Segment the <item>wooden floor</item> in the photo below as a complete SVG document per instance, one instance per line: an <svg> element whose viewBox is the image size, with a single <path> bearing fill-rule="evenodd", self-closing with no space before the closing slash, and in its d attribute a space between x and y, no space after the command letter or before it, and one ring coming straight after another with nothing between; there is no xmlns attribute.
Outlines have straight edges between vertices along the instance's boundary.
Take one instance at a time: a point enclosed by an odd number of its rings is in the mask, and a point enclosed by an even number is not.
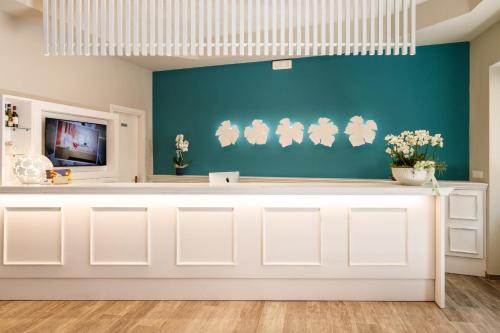
<svg viewBox="0 0 500 333"><path fill-rule="evenodd" d="M500 332L500 281L491 281L479 278L448 274L447 279L447 309L441 310L432 302L258 302L242 301L234 302L206 301L200 302L178 301L0 301L0 332L92 332L271 332L452 332Z"/></svg>

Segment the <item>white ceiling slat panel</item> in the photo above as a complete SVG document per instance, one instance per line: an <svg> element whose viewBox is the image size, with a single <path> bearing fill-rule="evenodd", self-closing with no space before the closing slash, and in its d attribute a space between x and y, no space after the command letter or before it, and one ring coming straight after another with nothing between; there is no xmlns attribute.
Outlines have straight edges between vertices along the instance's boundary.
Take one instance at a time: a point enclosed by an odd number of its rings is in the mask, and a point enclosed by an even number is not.
<svg viewBox="0 0 500 333"><path fill-rule="evenodd" d="M107 21L107 11L106 0L100 0L100 13L99 11L100 19L100 49L101 55L107 55Z"/></svg>
<svg viewBox="0 0 500 333"><path fill-rule="evenodd" d="M237 15L236 0L231 0L231 42L231 55L234 56L236 55L237 47L237 35L236 31L237 23Z"/></svg>
<svg viewBox="0 0 500 333"><path fill-rule="evenodd" d="M280 43L279 41L280 49L280 55L285 55L286 40L285 39L286 21L286 17L285 0L281 0L280 3Z"/></svg>
<svg viewBox="0 0 500 333"><path fill-rule="evenodd" d="M188 7L189 1L187 0L183 0L182 3L182 54L184 55L188 55ZM152 43L152 41L149 42ZM151 0L154 1L156 0Z"/></svg>
<svg viewBox="0 0 500 333"><path fill-rule="evenodd" d="M247 32L247 55L252 57L253 53L253 0L248 0L247 24L248 25Z"/></svg>
<svg viewBox="0 0 500 333"><path fill-rule="evenodd" d="M204 29L205 7L205 0L200 0L199 7L199 11L198 15L199 19L198 26L199 30L198 43L198 52L199 56L203 56L204 55L205 45L204 47L205 42Z"/></svg>
<svg viewBox="0 0 500 333"><path fill-rule="evenodd" d="M378 0L378 42L377 55L383 55L384 47L384 12L385 4L383 0Z"/></svg>
<svg viewBox="0 0 500 333"><path fill-rule="evenodd" d="M180 33L181 25L180 27L181 22L180 11L180 0L174 0L173 6L175 23L174 24L174 55L179 57L180 53L180 47L181 49L180 40Z"/></svg>
<svg viewBox="0 0 500 333"><path fill-rule="evenodd" d="M401 8L400 4L401 0L394 0L395 2L394 18L395 22L394 27L395 27L394 38L394 55L399 55L400 53L400 8Z"/></svg>
<svg viewBox="0 0 500 333"><path fill-rule="evenodd" d="M387 0L386 7L387 5L386 12L386 55L391 55L392 32L391 30L392 28L392 4L393 0Z"/></svg>
<svg viewBox="0 0 500 333"><path fill-rule="evenodd" d="M212 46L213 48L212 40L213 36L212 35L212 12L213 8L212 5L212 0L206 0L206 38L207 52L207 56L211 56L212 54Z"/></svg>
<svg viewBox="0 0 500 333"><path fill-rule="evenodd" d="M132 21L133 27L133 54L134 56L138 56L140 52L139 51L140 44L139 37L139 26L140 22L139 17L139 0L133 0L133 17Z"/></svg>
<svg viewBox="0 0 500 333"><path fill-rule="evenodd" d="M68 55L74 55L74 4L73 0L68 2L67 11L67 32L68 40L67 51Z"/></svg>
<svg viewBox="0 0 500 333"><path fill-rule="evenodd" d="M76 42L75 49L75 53L78 57L82 55L82 51L81 47L82 43L82 0L77 0L75 4L75 38Z"/></svg>
<svg viewBox="0 0 500 333"><path fill-rule="evenodd" d="M245 53L245 15L245 0L240 0L239 3L240 8L239 23L240 30L239 35L239 55L244 57Z"/></svg>
<svg viewBox="0 0 500 333"><path fill-rule="evenodd" d="M416 52L416 0L411 0L411 11L410 9L411 17L411 44L410 42L411 47L410 54L415 56Z"/></svg>
<svg viewBox="0 0 500 333"><path fill-rule="evenodd" d="M318 52L317 46L318 44L318 0L312 0L312 31L312 54L317 56Z"/></svg>
<svg viewBox="0 0 500 333"><path fill-rule="evenodd" d="M289 56L293 56L294 41L293 37L294 29L294 1L289 1L288 4L288 54ZM259 16L258 14L257 17Z"/></svg>
<svg viewBox="0 0 500 333"><path fill-rule="evenodd" d="M108 31L109 55L114 57L115 53L115 16L116 18L115 9L115 0L108 0Z"/></svg>
<svg viewBox="0 0 500 333"><path fill-rule="evenodd" d="M367 24L368 10L367 5L368 7L367 1L369 0L361 0L362 2L362 48L361 52L362 56L367 54L368 40Z"/></svg>
<svg viewBox="0 0 500 333"><path fill-rule="evenodd" d="M376 6L376 0L370 0L370 47L369 54L371 55L375 55L376 38L375 35L375 28L376 10L375 12Z"/></svg>
<svg viewBox="0 0 500 333"><path fill-rule="evenodd" d="M221 28L220 30L221 24L221 14L220 16L221 11L220 4L220 0L215 0L215 22L214 20L215 26L215 54L216 56L220 56L220 50L221 44L220 45Z"/></svg>
<svg viewBox="0 0 500 333"><path fill-rule="evenodd" d="M310 54L310 16L309 5L309 1L305 1L304 22L305 27L304 36L304 52L306 56Z"/></svg>
<svg viewBox="0 0 500 333"><path fill-rule="evenodd" d="M65 1L63 0L59 0L59 12L58 10L59 16L59 54L63 56L66 55L66 16Z"/></svg>
<svg viewBox="0 0 500 333"><path fill-rule="evenodd" d="M354 0L354 20L353 25L354 23L353 36L353 54L358 56L359 52L359 0Z"/></svg>
<svg viewBox="0 0 500 333"><path fill-rule="evenodd" d="M98 0L92 0L91 18L92 28L92 55L96 56L99 55L99 45L98 41L99 35L99 30L98 17L99 11Z"/></svg>
<svg viewBox="0 0 500 333"><path fill-rule="evenodd" d="M328 54L330 55L334 55L335 50L334 46L335 40L335 0L329 0L329 50Z"/></svg>
<svg viewBox="0 0 500 333"><path fill-rule="evenodd" d="M271 55L275 56L330 55L400 55L414 55L416 51L416 14L417 0L43 0L43 54L48 55L77 55L112 56L116 55L171 56L237 56Z"/></svg>
<svg viewBox="0 0 500 333"><path fill-rule="evenodd" d="M277 55L277 43L278 45L277 38L277 1L279 0L272 0L272 8L271 12L272 22L272 54L273 56Z"/></svg>
<svg viewBox="0 0 500 333"><path fill-rule="evenodd" d="M163 56L165 52L164 43L164 31L165 33L164 24L164 18L165 12L164 5L164 1L160 0L158 1L157 14L157 18L158 22L157 29L157 52L158 56Z"/></svg>
<svg viewBox="0 0 500 333"><path fill-rule="evenodd" d="M345 34L346 38L345 55L350 55L351 53L351 1L346 1L345 8Z"/></svg>
<svg viewBox="0 0 500 333"><path fill-rule="evenodd" d="M342 55L343 53L343 23L344 19L343 6L343 0L338 0L337 3L337 55Z"/></svg>
<svg viewBox="0 0 500 333"><path fill-rule="evenodd" d="M125 30L124 34L125 34L124 38L125 48L125 55L130 57L131 53L131 22L131 5L130 0L121 0L119 1L124 1L124 5L125 19L124 26ZM118 50L119 55L120 54L121 50Z"/></svg>
<svg viewBox="0 0 500 333"><path fill-rule="evenodd" d="M408 53L408 8L409 0L403 0L403 44L402 55L407 55Z"/></svg>
<svg viewBox="0 0 500 333"><path fill-rule="evenodd" d="M156 55L156 28L157 24L156 19L156 0L149 0L149 55L154 56Z"/></svg>
<svg viewBox="0 0 500 333"><path fill-rule="evenodd" d="M297 0L296 7L296 20L297 18L296 26L296 55L300 56L302 53L302 10L301 1L303 0Z"/></svg>
<svg viewBox="0 0 500 333"><path fill-rule="evenodd" d="M325 56L326 52L326 12L327 14L326 0L321 0L321 35L320 50L320 54Z"/></svg>
<svg viewBox="0 0 500 333"><path fill-rule="evenodd" d="M229 13L228 0L223 0L223 55L226 56L228 55L228 50L229 44L228 40L229 30L228 26L229 24L228 20L229 16Z"/></svg>

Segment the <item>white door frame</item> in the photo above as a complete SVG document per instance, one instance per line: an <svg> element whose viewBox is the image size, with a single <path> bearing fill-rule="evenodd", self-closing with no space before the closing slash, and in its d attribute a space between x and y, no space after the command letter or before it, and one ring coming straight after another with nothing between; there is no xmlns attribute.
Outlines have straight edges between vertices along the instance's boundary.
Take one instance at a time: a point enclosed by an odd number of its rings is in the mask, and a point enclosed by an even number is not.
<svg viewBox="0 0 500 333"><path fill-rule="evenodd" d="M143 110L137 109L116 105L110 104L110 112L115 113L120 113L137 116L138 118L138 162L138 176L140 182L146 182L146 112ZM119 172L119 165L118 170Z"/></svg>

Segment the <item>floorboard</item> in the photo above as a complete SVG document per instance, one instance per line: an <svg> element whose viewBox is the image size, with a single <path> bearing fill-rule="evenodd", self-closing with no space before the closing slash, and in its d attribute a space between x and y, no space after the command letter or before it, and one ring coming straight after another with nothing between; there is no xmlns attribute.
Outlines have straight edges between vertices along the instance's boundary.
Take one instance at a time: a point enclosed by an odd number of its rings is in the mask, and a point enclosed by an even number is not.
<svg viewBox="0 0 500 333"><path fill-rule="evenodd" d="M448 308L440 309L432 302L292 302L246 301L47 301L0 301L0 332L11 333L34 332L139 332L143 333L156 332L307 332L315 333L330 332L456 332L500 332L500 281L453 274L447 274L446 280Z"/></svg>

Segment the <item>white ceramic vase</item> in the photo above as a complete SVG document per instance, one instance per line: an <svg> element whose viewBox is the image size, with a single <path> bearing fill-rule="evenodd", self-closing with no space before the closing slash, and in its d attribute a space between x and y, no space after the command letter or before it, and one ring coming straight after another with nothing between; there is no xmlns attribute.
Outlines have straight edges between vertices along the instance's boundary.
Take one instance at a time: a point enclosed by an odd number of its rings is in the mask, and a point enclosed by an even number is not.
<svg viewBox="0 0 500 333"><path fill-rule="evenodd" d="M392 173L393 177L402 185L415 186L420 186L425 184L429 182L432 178L434 174L435 170L434 168L428 169L422 169L416 170L412 168L398 168L392 167Z"/></svg>

